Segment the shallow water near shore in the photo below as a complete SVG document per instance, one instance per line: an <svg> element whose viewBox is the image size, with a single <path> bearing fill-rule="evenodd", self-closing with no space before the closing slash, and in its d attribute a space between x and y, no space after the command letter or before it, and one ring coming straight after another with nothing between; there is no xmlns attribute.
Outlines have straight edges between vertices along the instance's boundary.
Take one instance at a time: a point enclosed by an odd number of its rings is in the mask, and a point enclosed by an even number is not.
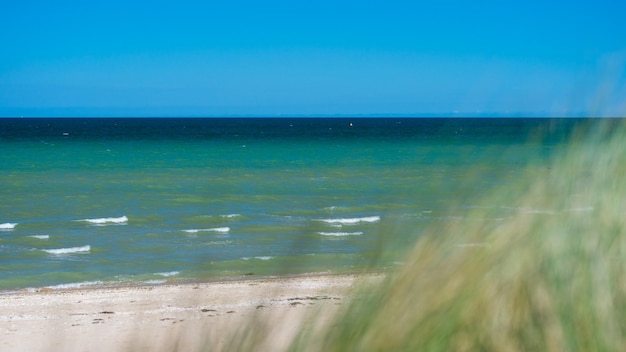
<svg viewBox="0 0 626 352"><path fill-rule="evenodd" d="M352 272L374 267L380 269L396 266L402 252L413 243L423 229L435 223L457 221L463 210L476 205L472 200L492 188L515 179L529 163L540 163L560 148L575 125L585 122L580 120L495 119L278 119L0 119L0 267L1 290L31 287L75 287L122 283L156 284L165 282L203 280L251 275L277 275L327 271ZM506 204L492 204L504 218L511 211Z"/></svg>

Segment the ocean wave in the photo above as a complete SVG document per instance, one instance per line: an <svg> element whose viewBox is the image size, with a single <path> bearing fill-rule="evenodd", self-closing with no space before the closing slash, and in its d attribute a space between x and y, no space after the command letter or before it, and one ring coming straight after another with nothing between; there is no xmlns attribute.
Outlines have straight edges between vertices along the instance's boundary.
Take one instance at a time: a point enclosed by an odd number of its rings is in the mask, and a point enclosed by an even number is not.
<svg viewBox="0 0 626 352"><path fill-rule="evenodd" d="M242 216L240 215L242 214L233 213L235 214L231 214L219 215L223 218L234 218Z"/></svg>
<svg viewBox="0 0 626 352"><path fill-rule="evenodd" d="M49 235L31 235L33 236L28 236L30 237L38 239L43 239L41 240L48 239L49 239Z"/></svg>
<svg viewBox="0 0 626 352"><path fill-rule="evenodd" d="M54 249L43 249L43 251L48 253L50 254L59 255L77 253L81 253L90 252L91 248L89 244L85 246L77 247L66 248Z"/></svg>
<svg viewBox="0 0 626 352"><path fill-rule="evenodd" d="M264 260L265 261L270 260L275 257L271 256L256 256L254 257L242 257L241 259L246 261L252 259Z"/></svg>
<svg viewBox="0 0 626 352"><path fill-rule="evenodd" d="M152 285L159 285L163 284L167 282L166 280L147 280L142 282L143 284Z"/></svg>
<svg viewBox="0 0 626 352"><path fill-rule="evenodd" d="M166 277L175 276L181 273L178 271L173 271L171 272L165 272L155 273L155 275Z"/></svg>
<svg viewBox="0 0 626 352"><path fill-rule="evenodd" d="M12 230L19 224L15 223L4 223L0 224L0 230Z"/></svg>
<svg viewBox="0 0 626 352"><path fill-rule="evenodd" d="M206 243L205 245L210 246L225 246L229 245L233 243L232 241L227 240L225 241L211 241Z"/></svg>
<svg viewBox="0 0 626 352"><path fill-rule="evenodd" d="M218 228L196 229L191 229L183 230L184 232L189 233L208 232L228 233L230 230L230 228L228 227L220 227Z"/></svg>
<svg viewBox="0 0 626 352"><path fill-rule="evenodd" d="M329 212L340 211L349 209L349 207L343 206L327 206L329 207L324 207L322 210Z"/></svg>
<svg viewBox="0 0 626 352"><path fill-rule="evenodd" d="M363 234L363 232L317 232L319 235L326 236L342 237L345 236L358 236Z"/></svg>
<svg viewBox="0 0 626 352"><path fill-rule="evenodd" d="M88 282L84 282L72 283L62 284L50 286L46 286L46 288L51 289L75 289L84 287L89 286L99 286L104 284L104 282L100 281L90 281Z"/></svg>
<svg viewBox="0 0 626 352"><path fill-rule="evenodd" d="M381 218L380 216L368 216L370 217L351 218L347 218L325 219L318 219L318 221L321 221L330 224L352 225L360 223L373 223L378 222L382 219Z"/></svg>
<svg viewBox="0 0 626 352"><path fill-rule="evenodd" d="M98 218L89 219L85 219L75 220L78 221L87 222L93 224L99 225L103 225L111 223L112 224L125 224L129 221L128 220L127 216L124 216L120 217Z"/></svg>

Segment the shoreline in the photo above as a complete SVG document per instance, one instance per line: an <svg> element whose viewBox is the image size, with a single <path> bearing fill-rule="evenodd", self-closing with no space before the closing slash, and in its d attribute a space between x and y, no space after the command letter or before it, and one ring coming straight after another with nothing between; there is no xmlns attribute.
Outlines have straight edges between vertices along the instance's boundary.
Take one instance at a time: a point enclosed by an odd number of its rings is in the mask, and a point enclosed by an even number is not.
<svg viewBox="0 0 626 352"><path fill-rule="evenodd" d="M341 309L359 285L378 283L385 277L385 273L341 274L314 273L287 277L235 278L221 281L148 285L5 291L0 294L0 349L4 351L39 351L62 350L68 351L85 350L91 351L130 350L197 350L205 347L211 350L223 350L236 341L236 335L258 328L257 323L271 324L270 333L264 339L267 349L283 351L304 323L323 324Z"/></svg>
<svg viewBox="0 0 626 352"><path fill-rule="evenodd" d="M168 279L148 281L90 281L35 287L29 287L0 289L0 297L28 292L33 293L60 292L84 290L94 290L124 288L132 288L193 285L256 281L305 278L322 277L349 276L368 276L385 275L392 271L388 269L380 269L380 270L333 272L328 271L299 273L280 275L249 275L245 274L237 276L227 276L204 279L199 278L193 279Z"/></svg>

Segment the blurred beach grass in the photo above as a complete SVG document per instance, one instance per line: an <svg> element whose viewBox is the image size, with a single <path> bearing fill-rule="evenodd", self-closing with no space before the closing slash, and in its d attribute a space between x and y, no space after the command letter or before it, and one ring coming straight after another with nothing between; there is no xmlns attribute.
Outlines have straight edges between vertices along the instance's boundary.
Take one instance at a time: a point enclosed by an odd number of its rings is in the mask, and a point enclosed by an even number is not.
<svg viewBox="0 0 626 352"><path fill-rule="evenodd" d="M382 284L363 286L341 312L323 325L311 328L324 312L318 311L307 318L287 349L293 351L611 351L626 350L626 208L626 122L617 119L588 122L578 127L567 146L547 163L531 164L519 178L487 195L475 206L467 208L459 220L437 223L427 229L408 253L401 267L389 273ZM252 320L249 326L243 326L229 346L236 350L256 350L262 341L273 335L265 333L270 324Z"/></svg>

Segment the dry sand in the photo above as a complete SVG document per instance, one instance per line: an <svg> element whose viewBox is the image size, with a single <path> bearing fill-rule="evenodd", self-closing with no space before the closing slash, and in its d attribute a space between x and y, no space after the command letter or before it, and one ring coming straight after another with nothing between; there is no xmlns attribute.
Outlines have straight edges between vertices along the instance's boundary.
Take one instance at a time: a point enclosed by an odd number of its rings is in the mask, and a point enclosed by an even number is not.
<svg viewBox="0 0 626 352"><path fill-rule="evenodd" d="M254 338L256 350L277 351L286 348L296 333L304 329L312 330L331 323L332 317L350 298L357 281L365 284L379 282L381 275L308 275L310 276L171 285L85 289L18 291L0 293L0 351L160 351L229 350L236 349L236 343L245 343L247 338Z"/></svg>

